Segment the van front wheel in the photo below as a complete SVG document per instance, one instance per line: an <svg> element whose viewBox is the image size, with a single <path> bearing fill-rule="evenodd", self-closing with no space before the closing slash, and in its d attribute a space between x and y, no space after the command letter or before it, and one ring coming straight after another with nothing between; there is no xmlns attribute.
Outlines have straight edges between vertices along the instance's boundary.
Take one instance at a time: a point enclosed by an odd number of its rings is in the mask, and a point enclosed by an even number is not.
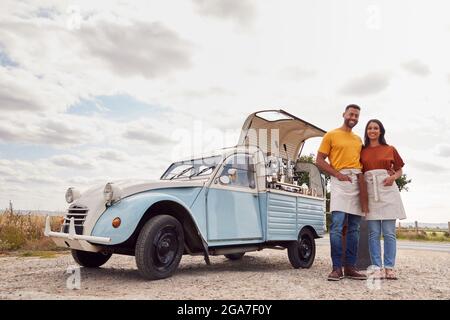
<svg viewBox="0 0 450 320"><path fill-rule="evenodd" d="M237 260L241 260L243 257L245 253L244 251L243 253L239 253L227 254L224 255L227 259L235 261Z"/></svg>
<svg viewBox="0 0 450 320"><path fill-rule="evenodd" d="M77 264L81 266L91 268L95 268L99 267L104 264L109 260L112 255L111 253L94 252L90 252L72 249L71 252L73 257Z"/></svg>
<svg viewBox="0 0 450 320"><path fill-rule="evenodd" d="M174 217L167 215L159 215L150 219L143 227L138 237L135 249L135 258L138 269L141 275L148 279L155 280L169 277L174 273L178 266L182 257L184 250L184 234L183 229L179 221Z"/></svg>

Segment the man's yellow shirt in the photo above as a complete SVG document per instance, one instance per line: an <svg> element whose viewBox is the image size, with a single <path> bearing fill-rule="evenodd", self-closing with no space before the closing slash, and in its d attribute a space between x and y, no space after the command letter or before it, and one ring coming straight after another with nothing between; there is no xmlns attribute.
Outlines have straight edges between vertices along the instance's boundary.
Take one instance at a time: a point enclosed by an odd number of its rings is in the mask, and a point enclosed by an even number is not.
<svg viewBox="0 0 450 320"><path fill-rule="evenodd" d="M360 155L362 148L362 141L360 137L354 133L346 131L340 128L327 132L324 136L318 151L328 156L331 165L335 170L339 171L342 169L363 169L360 160Z"/></svg>

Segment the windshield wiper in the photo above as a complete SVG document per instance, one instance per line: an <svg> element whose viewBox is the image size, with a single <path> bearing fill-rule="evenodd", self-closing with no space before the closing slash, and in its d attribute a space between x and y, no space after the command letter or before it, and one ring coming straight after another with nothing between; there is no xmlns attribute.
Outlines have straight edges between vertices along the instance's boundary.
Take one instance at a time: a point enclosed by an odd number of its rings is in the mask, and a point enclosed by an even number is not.
<svg viewBox="0 0 450 320"><path fill-rule="evenodd" d="M178 174L170 178L169 180L171 180L175 178L177 178L182 175L189 171L190 169L191 171L194 167L195 166L190 166L192 167L189 167L185 169Z"/></svg>
<svg viewBox="0 0 450 320"><path fill-rule="evenodd" d="M217 166L213 165L215 166L211 166L203 169L197 173L195 173L189 176L189 178L200 175L201 174L211 169L213 169Z"/></svg>

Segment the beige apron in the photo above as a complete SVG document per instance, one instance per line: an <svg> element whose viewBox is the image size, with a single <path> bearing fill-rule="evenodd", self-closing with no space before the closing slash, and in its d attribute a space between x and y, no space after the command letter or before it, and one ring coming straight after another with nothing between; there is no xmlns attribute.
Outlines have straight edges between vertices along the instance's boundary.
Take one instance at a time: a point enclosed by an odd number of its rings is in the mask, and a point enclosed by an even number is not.
<svg viewBox="0 0 450 320"><path fill-rule="evenodd" d="M406 217L405 211L403 205L398 187L396 183L391 186L384 186L383 180L390 176L387 171L388 170L380 169L368 171L364 174L367 185L369 200L369 212L365 219L370 220L384 220L405 219Z"/></svg>
<svg viewBox="0 0 450 320"><path fill-rule="evenodd" d="M335 177L331 176L331 193L330 212L339 211L351 214L363 216L361 209L359 194L359 187L357 175L362 171L358 169L343 169L339 172L350 177L353 182L345 181L340 181Z"/></svg>

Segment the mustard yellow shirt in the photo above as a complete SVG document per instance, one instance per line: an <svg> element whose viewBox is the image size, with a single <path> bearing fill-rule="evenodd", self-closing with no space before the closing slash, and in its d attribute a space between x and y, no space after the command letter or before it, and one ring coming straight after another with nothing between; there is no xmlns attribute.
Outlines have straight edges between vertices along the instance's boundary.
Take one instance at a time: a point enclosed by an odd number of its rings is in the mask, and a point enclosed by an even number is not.
<svg viewBox="0 0 450 320"><path fill-rule="evenodd" d="M342 169L362 169L362 166L360 162L360 155L362 148L362 141L360 137L352 132L348 132L339 128L328 132L324 136L318 151L328 156L331 165L335 170L339 171Z"/></svg>

